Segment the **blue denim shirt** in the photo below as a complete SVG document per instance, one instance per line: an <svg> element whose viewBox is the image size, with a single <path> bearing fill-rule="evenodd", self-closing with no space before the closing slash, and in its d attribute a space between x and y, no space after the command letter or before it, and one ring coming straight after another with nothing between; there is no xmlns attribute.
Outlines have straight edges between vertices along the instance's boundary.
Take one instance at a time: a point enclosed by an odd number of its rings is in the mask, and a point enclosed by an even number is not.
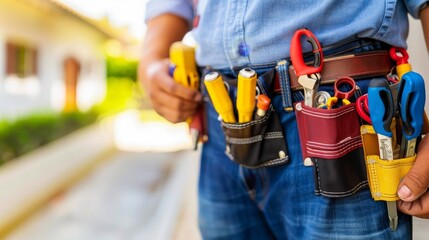
<svg viewBox="0 0 429 240"><path fill-rule="evenodd" d="M271 63L283 58L289 57L289 44L295 30L304 27L309 28L317 37L324 48L337 43L358 38L373 38L395 46L406 47L406 40L408 33L408 24L407 13L418 19L420 8L427 0L376 0L356 1L322 0L318 1L308 0L291 0L287 1L273 0L200 0L195 7L192 0L152 0L147 4L146 20L166 12L178 15L186 19L191 23L195 15L199 17L198 25L192 30L194 37L198 44L196 56L198 64L202 66L209 66L218 69ZM304 51L310 50L310 45L304 45Z"/></svg>

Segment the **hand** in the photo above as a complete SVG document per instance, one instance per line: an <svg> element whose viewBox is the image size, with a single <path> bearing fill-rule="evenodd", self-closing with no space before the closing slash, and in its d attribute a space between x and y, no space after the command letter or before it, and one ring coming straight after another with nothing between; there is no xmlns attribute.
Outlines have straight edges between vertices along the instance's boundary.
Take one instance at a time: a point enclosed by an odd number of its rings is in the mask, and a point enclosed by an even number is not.
<svg viewBox="0 0 429 240"><path fill-rule="evenodd" d="M172 123L182 122L194 114L198 106L202 100L202 94L196 90L188 88L176 82L169 74L168 59L158 60L148 64L142 68L142 81L152 103L152 105L156 112Z"/></svg>
<svg viewBox="0 0 429 240"><path fill-rule="evenodd" d="M428 190L429 182L429 137L424 137L419 147L417 157L415 162L409 173L406 175L400 184L398 190L398 195L402 199L398 201L398 209L407 214L422 218L426 218L429 219L429 194Z"/></svg>

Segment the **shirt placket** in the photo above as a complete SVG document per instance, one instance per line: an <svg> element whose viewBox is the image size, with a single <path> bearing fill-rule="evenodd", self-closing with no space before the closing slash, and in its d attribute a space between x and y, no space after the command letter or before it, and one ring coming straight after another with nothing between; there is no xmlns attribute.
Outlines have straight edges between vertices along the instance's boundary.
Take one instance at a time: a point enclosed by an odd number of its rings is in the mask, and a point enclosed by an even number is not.
<svg viewBox="0 0 429 240"><path fill-rule="evenodd" d="M225 55L231 68L239 66L244 66L250 64L250 46L246 42L245 35L244 20L246 12L248 1L238 0L234 0L232 1L228 1L225 11L226 16L225 19L224 32L223 36L224 36L223 42Z"/></svg>

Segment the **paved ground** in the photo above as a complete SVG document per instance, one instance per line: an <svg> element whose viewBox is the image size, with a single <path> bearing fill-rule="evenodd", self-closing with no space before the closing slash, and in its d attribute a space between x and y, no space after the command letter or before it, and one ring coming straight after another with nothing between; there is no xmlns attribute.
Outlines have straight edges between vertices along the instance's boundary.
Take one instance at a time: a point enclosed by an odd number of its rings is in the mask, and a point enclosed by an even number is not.
<svg viewBox="0 0 429 240"><path fill-rule="evenodd" d="M88 240L101 239L105 240L134 239L165 239L165 224L161 222L155 223L155 219L159 219L158 215L168 217L168 212L163 213L158 211L170 211L168 207L161 207L163 201L168 200L175 201L175 196L167 196L166 189L173 186L179 181L175 179L171 182L178 161L188 161L183 158L191 158L197 160L196 153L190 152L162 153L133 153L119 152L108 160L88 177L68 191L54 199L44 208L8 238L12 240L66 240L70 239ZM167 230L173 233L176 226L177 215L172 225L173 229Z"/></svg>
<svg viewBox="0 0 429 240"><path fill-rule="evenodd" d="M167 153L135 153L119 152L84 180L68 191L52 200L49 205L33 217L8 239L15 240L24 240L28 239L35 240L64 240L73 239L86 240L101 239L105 240L134 239L154 239L201 240L197 227L196 183L198 164L198 153L189 152ZM178 214L170 235L162 235L159 231L165 231L157 228L156 212L165 193L163 192L171 175L175 162L171 159L185 157L193 158L192 167L188 169L186 187L180 189L185 195L184 201L177 206ZM429 240L429 220L414 219L414 240ZM157 238L162 236L172 236L165 238ZM148 235L152 238L143 237Z"/></svg>

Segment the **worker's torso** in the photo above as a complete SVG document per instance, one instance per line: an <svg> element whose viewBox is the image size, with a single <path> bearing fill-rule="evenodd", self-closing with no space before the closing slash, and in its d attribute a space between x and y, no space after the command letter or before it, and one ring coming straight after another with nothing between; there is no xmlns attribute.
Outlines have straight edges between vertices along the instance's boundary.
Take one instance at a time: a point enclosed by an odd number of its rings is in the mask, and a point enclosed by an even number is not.
<svg viewBox="0 0 429 240"><path fill-rule="evenodd" d="M197 54L197 63L204 66L208 65L217 68L223 68L270 63L289 56L289 43L295 30L304 27L309 28L317 37L324 48L339 42L355 38L370 37L397 46L406 47L406 40L408 29L407 11L406 7L410 8L410 3L404 4L402 0L352 1L326 0L315 1L311 0L290 0L286 1L274 0L199 0L197 8L197 14L199 18L198 24L192 32L198 43ZM306 50L310 50L310 46L306 46Z"/></svg>

